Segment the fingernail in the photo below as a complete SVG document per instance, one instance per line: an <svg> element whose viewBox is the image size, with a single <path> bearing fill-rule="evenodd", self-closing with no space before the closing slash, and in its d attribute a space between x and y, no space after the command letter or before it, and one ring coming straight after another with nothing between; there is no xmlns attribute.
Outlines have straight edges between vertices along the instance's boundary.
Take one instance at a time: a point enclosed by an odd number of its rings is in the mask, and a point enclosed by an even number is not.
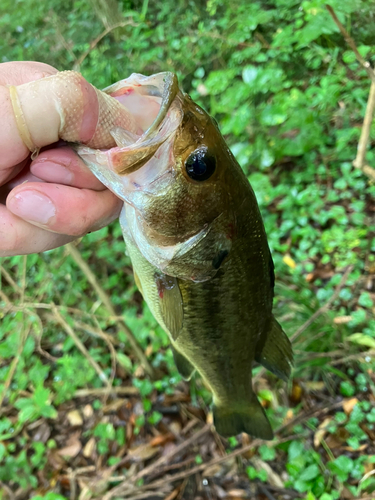
<svg viewBox="0 0 375 500"><path fill-rule="evenodd" d="M31 169L32 173L36 176L45 180L49 182L56 182L62 184L70 185L73 180L73 175L71 171L63 165L47 160L42 161L37 161L32 164Z"/></svg>
<svg viewBox="0 0 375 500"><path fill-rule="evenodd" d="M29 190L25 190L16 194L6 202L8 209L16 215L28 221L46 225L56 213L56 209L50 198L38 192Z"/></svg>

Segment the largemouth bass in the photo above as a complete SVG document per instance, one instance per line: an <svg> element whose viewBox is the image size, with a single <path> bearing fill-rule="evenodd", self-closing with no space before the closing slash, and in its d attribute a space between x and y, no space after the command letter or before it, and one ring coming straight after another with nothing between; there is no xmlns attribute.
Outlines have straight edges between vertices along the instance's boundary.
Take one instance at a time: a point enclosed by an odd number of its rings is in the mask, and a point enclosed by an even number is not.
<svg viewBox="0 0 375 500"><path fill-rule="evenodd" d="M119 219L133 267L136 282L157 321L169 335L177 368L186 380L197 370L212 390L214 426L221 435L228 436L243 432L265 439L272 439L273 433L267 417L252 388L252 367L255 360L285 381L291 373L292 353L290 342L272 313L274 282L274 267L263 224L254 193L245 175L227 146L214 120L179 89L176 77L171 73L161 73L150 77L134 74L108 88L104 91L119 100L129 111L144 132L138 136L119 128L112 131L117 147L104 151L79 146L78 153L93 173L125 203Z"/></svg>

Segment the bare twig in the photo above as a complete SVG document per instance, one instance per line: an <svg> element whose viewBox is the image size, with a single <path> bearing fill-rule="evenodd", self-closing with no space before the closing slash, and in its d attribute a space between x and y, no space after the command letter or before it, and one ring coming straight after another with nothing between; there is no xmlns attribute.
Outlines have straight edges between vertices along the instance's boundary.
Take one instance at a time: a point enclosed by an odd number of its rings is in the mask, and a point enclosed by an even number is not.
<svg viewBox="0 0 375 500"><path fill-rule="evenodd" d="M18 285L13 279L6 269L2 266L0 266L0 272L4 277L12 288L18 293L21 293L21 289Z"/></svg>
<svg viewBox="0 0 375 500"><path fill-rule="evenodd" d="M315 312L304 324L299 327L296 331L290 338L291 342L295 341L317 318L323 314L328 311L331 305L339 296L341 290L345 284L349 275L353 268L353 266L348 266L343 275L333 294L328 301ZM255 384L265 373L267 369L263 368L252 378Z"/></svg>
<svg viewBox="0 0 375 500"><path fill-rule="evenodd" d="M283 495L284 499L286 495L287 496L291 498L305 498L305 495L301 494L294 490L283 488L279 488L275 486L268 483L267 486L268 489L273 491L279 495Z"/></svg>
<svg viewBox="0 0 375 500"><path fill-rule="evenodd" d="M56 307L53 307L52 310L55 318L58 323L63 327L66 332L73 340L77 347L95 370L101 380L106 384L109 389L111 386L106 375L95 360L91 356L84 345L75 333L71 327L65 320Z"/></svg>
<svg viewBox="0 0 375 500"><path fill-rule="evenodd" d="M80 398L92 396L100 396L108 394L106 393L112 394L116 394L126 396L134 396L139 394L139 390L136 388L131 386L127 387L119 386L121 387L112 386L112 387L89 389L79 389L74 392L73 398Z"/></svg>
<svg viewBox="0 0 375 500"><path fill-rule="evenodd" d="M291 342L295 341L319 316L328 311L331 305L339 296L341 290L345 284L347 280L349 275L353 268L353 266L348 266L345 271L342 277L333 294L327 302L321 307L299 328L297 330L290 338Z"/></svg>
<svg viewBox="0 0 375 500"><path fill-rule="evenodd" d="M332 7L326 4L326 7L330 14L350 48L352 49L359 63L363 66L372 82L375 83L375 72L371 67L370 63L363 58L360 54L358 50L354 41L339 20L337 16Z"/></svg>
<svg viewBox="0 0 375 500"><path fill-rule="evenodd" d="M82 271L98 295L103 304L111 316L116 316L115 310L110 299L105 291L101 286L95 276L86 262L85 262L80 253L74 245L68 243L67 248L72 258ZM118 327L126 336L130 344L132 349L145 370L151 378L155 377L154 371L133 333L126 324L123 318L121 318Z"/></svg>
<svg viewBox="0 0 375 500"><path fill-rule="evenodd" d="M265 38L262 34L256 31L255 32L254 34L257 39L262 43L263 47L264 48L271 49L271 47L267 40Z"/></svg>
<svg viewBox="0 0 375 500"><path fill-rule="evenodd" d="M260 492L270 500L276 500L276 499L272 493L268 491L268 490L263 484L259 482L257 485Z"/></svg>
<svg viewBox="0 0 375 500"><path fill-rule="evenodd" d="M240 449L234 451L222 457L217 458L205 463L192 468L170 476L164 476L163 478L144 485L137 488L127 481L127 483L123 484L106 494L103 500L110 500L114 495L118 495L121 490L121 495L127 496L136 492L151 489L156 489L162 487L167 483L174 482L178 480L186 478L204 470L209 467L226 462L232 458L239 456L256 447L261 445L264 441L260 439L257 439L248 445ZM275 441L273 444L275 445L295 439L297 435L293 435ZM122 485L122 489L118 491L116 490Z"/></svg>
<svg viewBox="0 0 375 500"><path fill-rule="evenodd" d="M370 356L371 360L371 362L375 355L375 350L371 350L365 351L363 352L345 356L345 357L331 361L329 364L334 366L337 365L344 363L346 364L349 360L357 360L362 362L366 362L366 358Z"/></svg>
<svg viewBox="0 0 375 500"><path fill-rule="evenodd" d="M359 52L354 41L339 20L331 6L325 5L330 14L350 48L352 49L358 61L366 71L371 81L370 91L360 138L358 145L356 158L353 162L353 166L359 169L372 180L375 181L375 169L374 169L368 165L364 165L367 146L370 132L371 124L373 119L375 104L375 70L371 67L370 63L363 58Z"/></svg>
<svg viewBox="0 0 375 500"><path fill-rule="evenodd" d="M367 165L364 165L366 153L366 150L370 133L371 125L372 124L375 106L375 83L374 80L371 84L369 96L366 108L366 112L358 145L356 159L352 162L355 167L360 169L373 180L375 180L375 170Z"/></svg>
<svg viewBox="0 0 375 500"><path fill-rule="evenodd" d="M22 305L24 302L24 298L26 286L26 281L27 261L27 255L24 255L22 259L22 271L21 284L20 301Z"/></svg>
<svg viewBox="0 0 375 500"><path fill-rule="evenodd" d="M137 25L133 20L127 20L129 21L124 21L113 25L108 27L97 37L91 42L88 49L82 53L80 57L76 61L73 67L74 71L79 71L82 63L87 58L90 53L104 37L114 30L118 28L123 27L130 25L136 27Z"/></svg>
<svg viewBox="0 0 375 500"><path fill-rule="evenodd" d="M23 332L22 336L19 342L18 348L15 356L12 361L10 365L9 371L3 385L3 389L0 395L0 415L1 413L1 408L8 389L12 381L24 347L29 333L31 328L26 328Z"/></svg>
<svg viewBox="0 0 375 500"><path fill-rule="evenodd" d="M208 424L199 431L194 434L188 439L184 441L170 452L164 456L161 457L155 462L141 471L132 478L128 478L115 488L109 492L104 496L103 500L109 500L115 496L119 495L130 488L131 489L136 489L133 485L135 482L147 475L151 474L166 462L170 460L193 443L197 441L209 431L212 425Z"/></svg>
<svg viewBox="0 0 375 500"><path fill-rule="evenodd" d="M4 484L1 480L0 482L0 485L3 490L8 496L8 498L6 497L5 496L6 500L16 500L15 494L13 492L5 482Z"/></svg>
<svg viewBox="0 0 375 500"><path fill-rule="evenodd" d="M56 13L52 10L50 12L51 18L51 22L53 26L55 35L57 39L63 46L68 53L72 60L72 61L76 61L76 57L72 49L72 43L69 44L63 35L60 29L61 21Z"/></svg>
<svg viewBox="0 0 375 500"><path fill-rule="evenodd" d="M144 500L148 499L155 500L155 497L160 497L166 499L167 499L166 494L166 492L158 491L155 491L151 492L147 492L141 493L130 497L129 496L127 500Z"/></svg>
<svg viewBox="0 0 375 500"><path fill-rule="evenodd" d="M166 462L172 459L176 455L180 453L189 446L193 443L197 442L201 437L208 433L211 428L211 424L206 424L201 430L195 433L189 438L182 442L167 454L161 457L155 462L138 473L133 479L134 482L151 473Z"/></svg>
<svg viewBox="0 0 375 500"><path fill-rule="evenodd" d="M112 371L111 369L110 385L112 385L115 376L117 355L116 351L112 342L110 336L105 334L100 327L99 322L96 322L96 328L85 324L79 321L75 321L75 326L83 330L97 338L101 338L106 344L110 352L111 356L111 365Z"/></svg>

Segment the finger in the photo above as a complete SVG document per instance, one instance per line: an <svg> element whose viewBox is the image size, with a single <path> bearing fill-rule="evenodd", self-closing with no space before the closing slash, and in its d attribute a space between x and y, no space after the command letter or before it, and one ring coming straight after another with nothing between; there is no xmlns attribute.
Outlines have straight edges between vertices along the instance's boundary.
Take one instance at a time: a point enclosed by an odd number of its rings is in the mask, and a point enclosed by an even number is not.
<svg viewBox="0 0 375 500"><path fill-rule="evenodd" d="M0 257L18 255L22 255L41 252L58 247L74 240L76 236L70 236L53 233L47 230L35 226L19 218L8 210L4 205L0 205Z"/></svg>
<svg viewBox="0 0 375 500"><path fill-rule="evenodd" d="M0 172L0 184L4 183L6 178L10 176L13 165L21 163L30 153L30 152L14 129L15 122L12 105L10 101L8 85L22 85L57 73L56 69L44 63L32 62L10 62L1 64L0 79L0 108L2 111L0 118L0 146L2 153L0 160L0 168L9 169L7 172ZM3 146L7 144L6 148Z"/></svg>
<svg viewBox="0 0 375 500"><path fill-rule="evenodd" d="M55 184L30 182L16 187L9 195L6 202L7 209L19 217L39 227L62 234L78 236L103 227L117 217L121 209L122 203L115 195L108 190L98 191L77 188Z"/></svg>
<svg viewBox="0 0 375 500"><path fill-rule="evenodd" d="M26 160L24 163L25 168L20 171L18 175L13 178L8 182L0 187L0 204L6 205L6 199L11 191L17 186L24 183L29 182L42 182L44 181L32 174L27 166L30 162Z"/></svg>
<svg viewBox="0 0 375 500"><path fill-rule="evenodd" d="M67 71L18 86L12 90L6 87L0 87L0 108L2 112L0 119L0 125L2 132L0 139L0 148L2 155L0 162L0 167L5 168L18 163L24 159L27 152L25 144L30 143L39 148L53 143L61 139L71 142L83 143L95 148L109 148L116 145L110 133L117 126L136 134L143 133L130 112L115 99L94 88L77 72Z"/></svg>
<svg viewBox="0 0 375 500"><path fill-rule="evenodd" d="M2 172L0 169L0 186L2 186L6 183L8 183L13 179L18 176L19 173L30 163L29 158L25 158L25 159L21 161L18 165L13 166L12 168L4 169Z"/></svg>
<svg viewBox="0 0 375 500"><path fill-rule="evenodd" d="M47 64L33 61L16 61L12 62L1 63L0 80L0 85L19 85L40 79L58 73L57 69Z"/></svg>
<svg viewBox="0 0 375 500"><path fill-rule="evenodd" d="M16 134L15 141L13 144L8 144L8 148L13 148L13 152L9 155L5 149L3 149L3 145L12 135L7 128L10 122L11 116L9 118L9 102L4 104L4 99L9 99L9 92L6 88L1 86L10 85L19 85L50 76L58 72L58 70L47 64L31 61L25 62L9 62L1 64L0 79L0 107L2 111L0 118L1 135L0 140L0 146L2 149L2 154L0 160L0 167L4 167L0 174L0 186L10 178L15 176L20 171L14 165L21 165L24 160L28 157L30 152Z"/></svg>
<svg viewBox="0 0 375 500"><path fill-rule="evenodd" d="M104 185L92 174L88 168L75 152L70 147L61 147L43 151L31 164L30 169L33 174L46 182L55 183L82 188L97 190L101 190L105 189Z"/></svg>

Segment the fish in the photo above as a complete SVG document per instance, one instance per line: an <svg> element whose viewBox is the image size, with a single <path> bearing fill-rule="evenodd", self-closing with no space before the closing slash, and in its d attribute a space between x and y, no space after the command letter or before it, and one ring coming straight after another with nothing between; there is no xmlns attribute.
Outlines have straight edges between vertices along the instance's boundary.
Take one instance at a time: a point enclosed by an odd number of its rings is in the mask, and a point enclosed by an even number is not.
<svg viewBox="0 0 375 500"><path fill-rule="evenodd" d="M136 135L118 127L110 132L118 146L105 150L97 150L79 145L76 151L96 177L125 203L119 218L127 250L132 262L135 281L153 315L169 337L176 367L184 379L189 380L196 370L211 390L213 397L213 422L218 433L226 438L243 432L265 440L273 439L272 427L252 387L252 368L255 361L286 382L290 375L293 362L292 344L272 313L275 279L274 266L263 222L253 189L220 132L217 122L180 89L176 75L166 72L150 76L135 74L108 87L105 92L118 100L132 114L141 131Z"/></svg>

